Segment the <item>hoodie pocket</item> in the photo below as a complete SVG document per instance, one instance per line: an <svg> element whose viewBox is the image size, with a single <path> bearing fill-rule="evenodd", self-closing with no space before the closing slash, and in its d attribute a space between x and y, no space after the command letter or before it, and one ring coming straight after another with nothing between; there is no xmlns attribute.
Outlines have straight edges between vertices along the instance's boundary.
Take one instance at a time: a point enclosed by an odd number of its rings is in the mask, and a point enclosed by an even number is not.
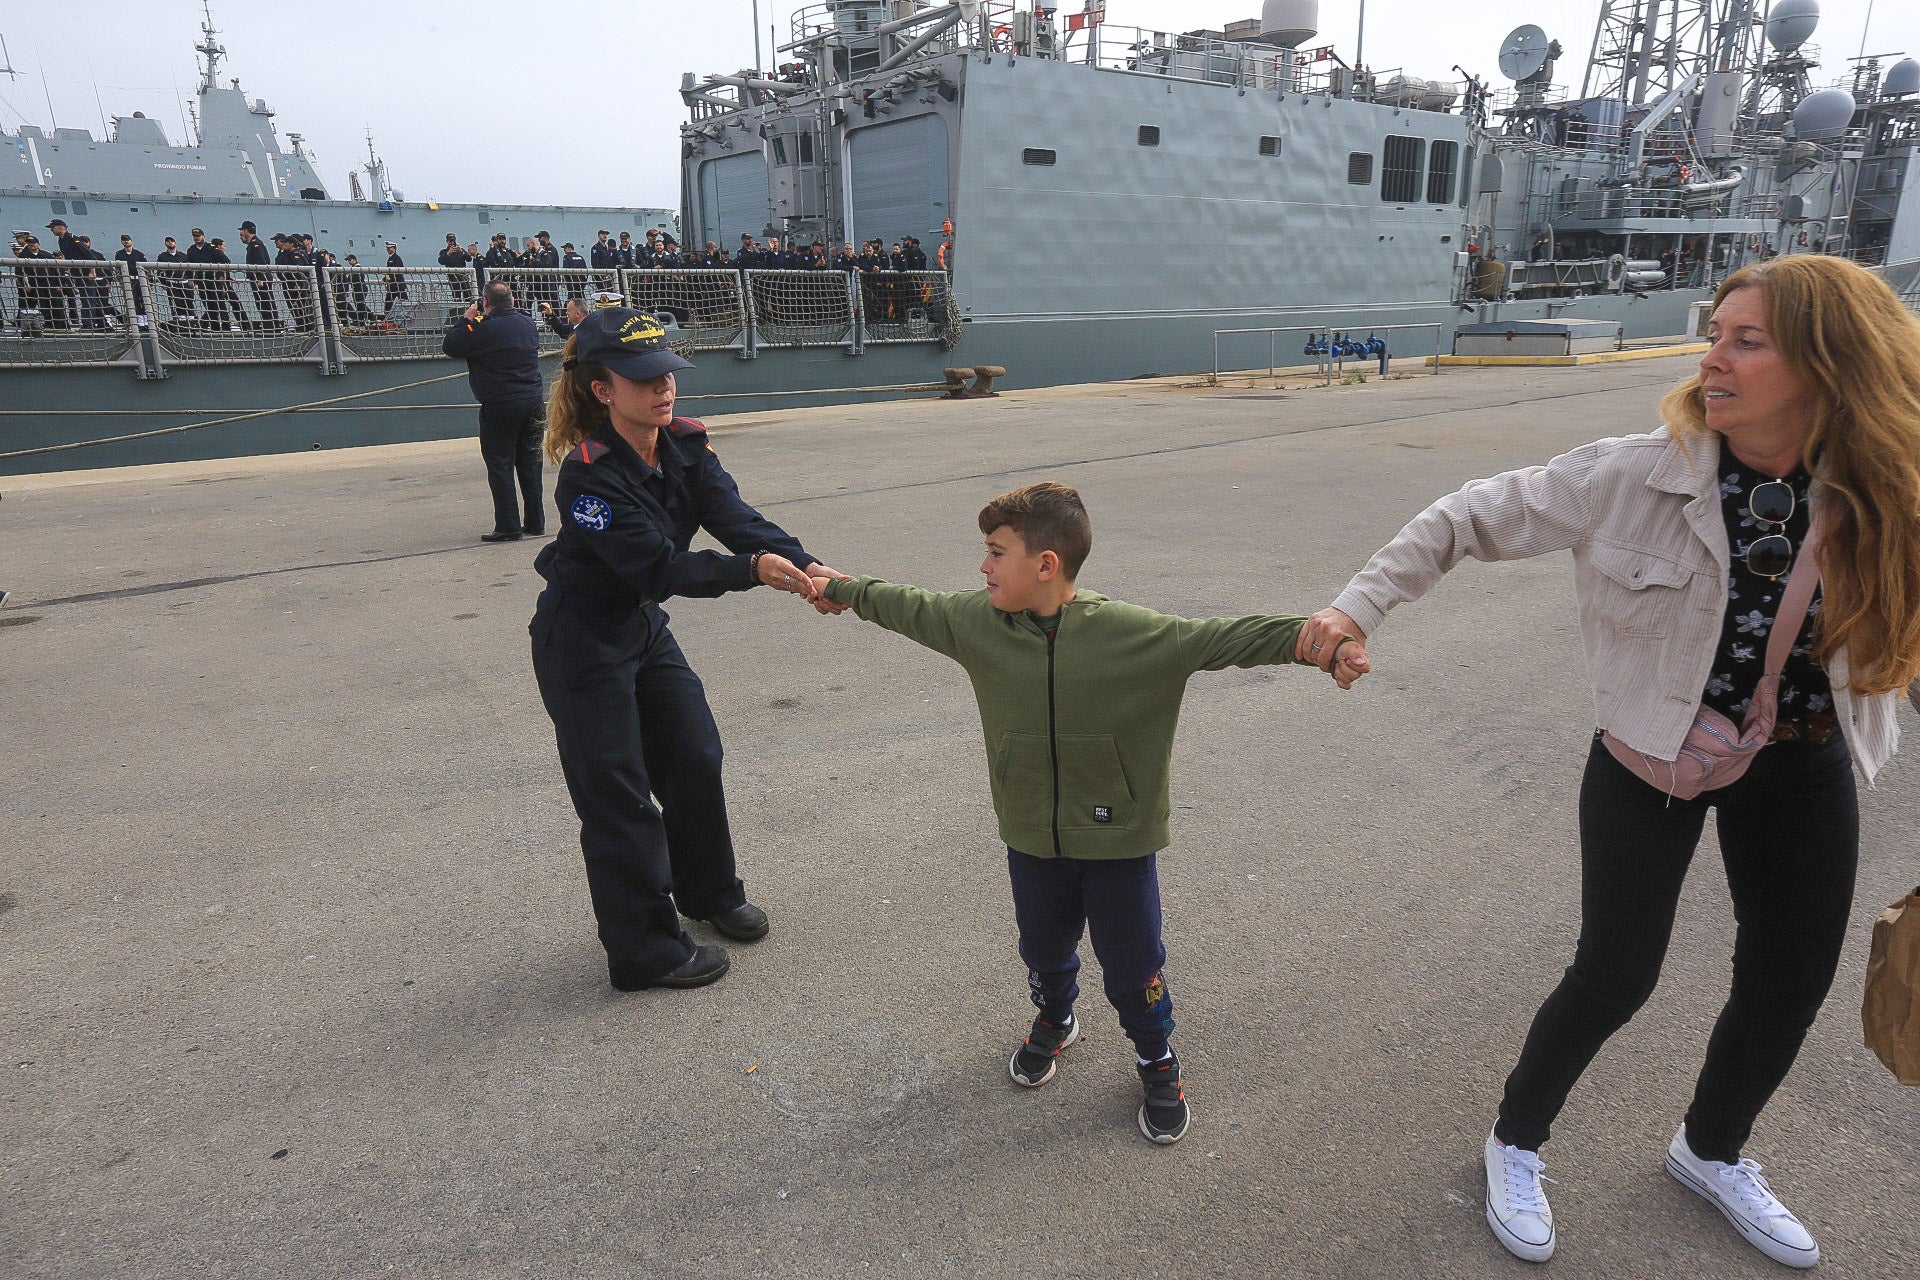
<svg viewBox="0 0 1920 1280"><path fill-rule="evenodd" d="M1134 798L1123 769L1114 738L1110 735L1059 735L1060 791L1058 822L1061 831L1126 827L1131 820Z"/></svg>

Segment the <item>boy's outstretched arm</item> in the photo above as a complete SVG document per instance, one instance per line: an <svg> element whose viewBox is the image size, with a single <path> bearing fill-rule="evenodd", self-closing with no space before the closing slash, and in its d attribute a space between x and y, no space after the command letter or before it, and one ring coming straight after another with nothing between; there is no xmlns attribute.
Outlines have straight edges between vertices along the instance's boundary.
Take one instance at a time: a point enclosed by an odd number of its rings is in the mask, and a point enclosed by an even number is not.
<svg viewBox="0 0 1920 1280"><path fill-rule="evenodd" d="M1332 644L1320 643L1317 650L1309 642L1308 619L1293 615L1256 615L1243 618L1187 620L1189 655L1194 670L1218 670L1230 666L1247 667L1291 662L1314 666L1332 676L1341 689L1348 689L1371 668L1362 640L1350 636Z"/></svg>
<svg viewBox="0 0 1920 1280"><path fill-rule="evenodd" d="M959 643L954 619L961 603L982 593L935 593L913 586L888 582L870 577L832 579L816 578L812 581L822 599L841 608L851 608L860 617L953 659L958 657Z"/></svg>

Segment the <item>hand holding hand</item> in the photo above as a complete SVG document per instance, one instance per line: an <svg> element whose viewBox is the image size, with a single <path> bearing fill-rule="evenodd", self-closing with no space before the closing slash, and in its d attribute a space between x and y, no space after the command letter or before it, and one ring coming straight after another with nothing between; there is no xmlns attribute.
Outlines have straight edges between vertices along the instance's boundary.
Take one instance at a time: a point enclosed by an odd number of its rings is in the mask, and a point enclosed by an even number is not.
<svg viewBox="0 0 1920 1280"><path fill-rule="evenodd" d="M785 557L769 552L760 554L757 566L757 571L760 582L778 589L802 596L811 602L818 599L818 593L810 578Z"/></svg>
<svg viewBox="0 0 1920 1280"><path fill-rule="evenodd" d="M1371 670L1370 657L1365 648L1364 641L1350 638L1342 642L1334 642L1339 645L1337 661L1331 672L1339 688L1344 691L1349 689L1363 676Z"/></svg>
<svg viewBox="0 0 1920 1280"><path fill-rule="evenodd" d="M815 588L813 603L817 612L824 616L836 616L850 607L843 603L837 604L826 598L825 585L832 580L845 580L850 576L816 561L805 570Z"/></svg>
<svg viewBox="0 0 1920 1280"><path fill-rule="evenodd" d="M1328 607L1311 616L1302 628L1296 647L1296 661L1311 662L1326 670L1332 648L1343 637L1352 637L1364 643L1367 634L1346 614L1336 608Z"/></svg>

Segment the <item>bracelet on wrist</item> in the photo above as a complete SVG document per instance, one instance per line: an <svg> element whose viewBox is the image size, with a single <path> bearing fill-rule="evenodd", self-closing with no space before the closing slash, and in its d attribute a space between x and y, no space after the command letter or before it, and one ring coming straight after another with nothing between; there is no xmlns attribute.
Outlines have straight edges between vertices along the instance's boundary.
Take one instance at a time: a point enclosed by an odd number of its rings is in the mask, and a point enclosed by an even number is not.
<svg viewBox="0 0 1920 1280"><path fill-rule="evenodd" d="M761 585L758 567L763 556L768 553L764 551L756 551L749 557L749 587Z"/></svg>

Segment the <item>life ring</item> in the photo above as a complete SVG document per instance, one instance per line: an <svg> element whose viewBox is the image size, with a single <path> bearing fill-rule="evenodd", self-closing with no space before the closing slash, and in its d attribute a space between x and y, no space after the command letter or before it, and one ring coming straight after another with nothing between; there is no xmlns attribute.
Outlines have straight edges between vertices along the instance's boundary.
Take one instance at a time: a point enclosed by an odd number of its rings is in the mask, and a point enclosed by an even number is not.
<svg viewBox="0 0 1920 1280"><path fill-rule="evenodd" d="M939 246L936 252L936 264L942 271L949 270L950 260L950 251L952 247L952 242L946 241Z"/></svg>
<svg viewBox="0 0 1920 1280"><path fill-rule="evenodd" d="M990 45L995 52L1004 53L1016 53L1013 28L1007 25L995 26L991 34Z"/></svg>
<svg viewBox="0 0 1920 1280"><path fill-rule="evenodd" d="M1609 258L1607 266L1607 289L1615 291L1619 290L1624 280L1626 267L1625 260L1622 254L1616 253Z"/></svg>
<svg viewBox="0 0 1920 1280"><path fill-rule="evenodd" d="M1758 252L1761 247L1761 238L1756 234L1749 236L1748 249L1751 252Z"/></svg>

